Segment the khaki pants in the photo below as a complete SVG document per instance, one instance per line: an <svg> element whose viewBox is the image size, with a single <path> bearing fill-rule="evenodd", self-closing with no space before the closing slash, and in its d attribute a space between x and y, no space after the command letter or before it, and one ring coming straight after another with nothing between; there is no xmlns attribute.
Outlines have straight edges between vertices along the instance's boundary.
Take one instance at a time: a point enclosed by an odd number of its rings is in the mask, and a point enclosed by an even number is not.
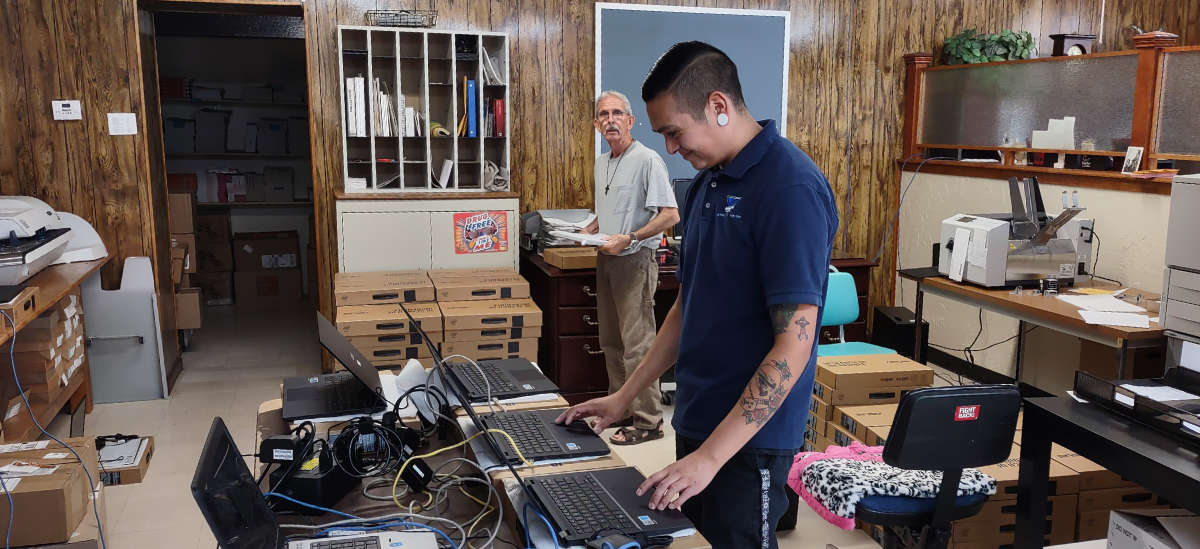
<svg viewBox="0 0 1200 549"><path fill-rule="evenodd" d="M597 292L600 347L604 353L609 381L609 394L616 392L634 372L648 351L655 337L654 294L657 288L658 272L653 250L642 248L638 252L625 256L598 255L597 264ZM662 418L661 395L657 379L651 386L639 393L632 402L630 409L636 428L652 429L657 427Z"/></svg>

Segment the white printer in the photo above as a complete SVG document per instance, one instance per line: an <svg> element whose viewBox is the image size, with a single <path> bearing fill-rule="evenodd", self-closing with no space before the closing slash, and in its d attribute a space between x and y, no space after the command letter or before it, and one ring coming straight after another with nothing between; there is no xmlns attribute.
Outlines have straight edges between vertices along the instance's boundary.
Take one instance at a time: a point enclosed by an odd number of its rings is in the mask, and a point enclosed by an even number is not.
<svg viewBox="0 0 1200 549"><path fill-rule="evenodd" d="M1200 175L1178 175L1173 179L1167 237L1163 291L1160 313L1162 327L1169 332L1200 341L1200 243L1196 240L1200 232L1200 189Z"/></svg>
<svg viewBox="0 0 1200 549"><path fill-rule="evenodd" d="M0 196L0 285L12 285L19 284L49 265L98 259L107 256L107 251L97 232L88 222L73 214L56 211L43 201L32 197L18 196Z"/></svg>

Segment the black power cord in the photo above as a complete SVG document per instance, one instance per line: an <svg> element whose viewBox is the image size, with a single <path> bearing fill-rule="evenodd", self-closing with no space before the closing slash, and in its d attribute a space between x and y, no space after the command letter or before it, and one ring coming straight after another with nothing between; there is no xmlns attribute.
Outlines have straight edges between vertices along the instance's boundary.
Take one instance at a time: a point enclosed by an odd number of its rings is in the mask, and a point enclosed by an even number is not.
<svg viewBox="0 0 1200 549"><path fill-rule="evenodd" d="M1094 278L1096 278L1117 284L1119 286L1125 286L1121 281L1101 276L1096 273L1096 268L1098 264L1101 243L1099 238L1093 227L1088 227L1089 232L1091 237L1096 243L1091 271L1090 275Z"/></svg>

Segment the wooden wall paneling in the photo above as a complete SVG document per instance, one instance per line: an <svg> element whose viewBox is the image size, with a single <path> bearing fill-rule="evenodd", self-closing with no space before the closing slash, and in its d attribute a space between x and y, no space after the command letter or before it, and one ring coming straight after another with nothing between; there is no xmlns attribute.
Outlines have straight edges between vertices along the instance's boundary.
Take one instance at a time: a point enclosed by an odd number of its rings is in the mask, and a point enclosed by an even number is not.
<svg viewBox="0 0 1200 549"><path fill-rule="evenodd" d="M35 180L36 174L33 163L32 142L29 135L29 123L30 111L24 86L23 51L21 44L20 12L22 8L11 2L0 3L0 29L4 34L4 43L0 54L0 130L3 134L4 146L0 146L0 193L7 195L22 194L29 181Z"/></svg>
<svg viewBox="0 0 1200 549"><path fill-rule="evenodd" d="M593 173L595 129L593 125L595 77L594 44L595 9L590 2L575 0L564 0L562 11L563 79L564 106L563 113L563 173L561 183L571 189L576 207L592 207L595 185ZM626 95L640 97L641 89L623 91Z"/></svg>
<svg viewBox="0 0 1200 549"><path fill-rule="evenodd" d="M1100 17L1103 0L1041 0L1041 31L1038 37L1038 49L1041 55L1049 55L1052 50L1052 42L1048 35L1063 33L1088 34L1098 34ZM1102 51L1102 47L1096 51Z"/></svg>
<svg viewBox="0 0 1200 549"><path fill-rule="evenodd" d="M71 203L63 207L96 225L94 186L91 180L93 152L88 127L91 105L83 104L84 120L66 122L62 125L66 146L65 154L69 170L67 179L58 184L67 186ZM73 0L53 0L56 35L55 46L58 52L60 72L71 76L59 78L59 99L84 99L86 86L84 63L88 53L84 51L84 38L80 33L78 13L79 3Z"/></svg>
<svg viewBox="0 0 1200 549"><path fill-rule="evenodd" d="M545 148L545 132L547 115L555 106L548 96L557 92L541 88L538 75L546 58L545 31L545 0L517 0L516 29L510 37L510 75L513 85L510 90L510 100L516 116L509 117L513 156L512 189L520 194L522 208L539 209L555 202L551 185L546 184L549 166Z"/></svg>
<svg viewBox="0 0 1200 549"><path fill-rule="evenodd" d="M1134 49L1132 25L1136 25L1146 32L1161 29L1180 36L1180 44L1188 44L1195 43L1199 37L1195 35L1199 23L1194 19L1200 15L1200 7L1195 0L1159 0L1155 1L1133 0L1096 0L1105 2L1104 27L1100 29L1103 43L1099 50L1110 51Z"/></svg>
<svg viewBox="0 0 1200 549"><path fill-rule="evenodd" d="M23 193L41 199L56 209L69 210L71 204L69 186L60 183L70 180L66 155L67 145L63 127L72 122L52 120L50 100L60 99L59 66L58 52L54 46L55 28L53 5L47 2L39 2L18 11L20 30L20 46L23 58L25 92L29 111L28 137L32 150L34 177L23 184ZM39 182L55 182L49 186Z"/></svg>

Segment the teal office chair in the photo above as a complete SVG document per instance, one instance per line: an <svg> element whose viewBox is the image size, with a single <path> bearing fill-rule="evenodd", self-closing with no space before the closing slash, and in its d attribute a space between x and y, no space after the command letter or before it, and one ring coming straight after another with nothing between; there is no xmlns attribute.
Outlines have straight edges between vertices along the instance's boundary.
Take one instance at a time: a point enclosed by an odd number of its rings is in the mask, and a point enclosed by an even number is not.
<svg viewBox="0 0 1200 549"><path fill-rule="evenodd" d="M864 342L845 342L844 325L853 322L858 319L860 313L858 296L855 283L851 274L837 271L834 267L830 266L828 285L821 324L822 327L835 326L839 328L839 342L830 344L818 344L818 356L837 356L887 354L896 354L896 350Z"/></svg>

